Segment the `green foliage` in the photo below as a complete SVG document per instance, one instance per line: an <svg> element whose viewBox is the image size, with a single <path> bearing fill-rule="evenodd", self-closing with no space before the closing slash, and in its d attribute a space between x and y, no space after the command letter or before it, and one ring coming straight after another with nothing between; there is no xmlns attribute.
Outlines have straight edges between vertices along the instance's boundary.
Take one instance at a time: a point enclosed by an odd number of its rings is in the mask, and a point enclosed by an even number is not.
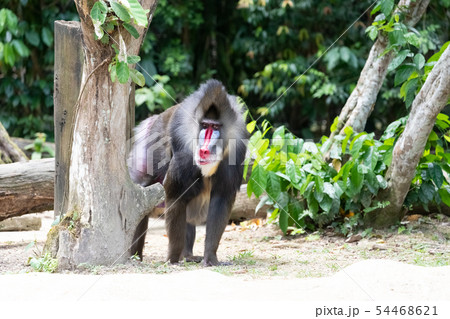
<svg viewBox="0 0 450 319"><path fill-rule="evenodd" d="M290 133L282 126L273 131L271 141L266 137L271 128L267 122L263 122L263 130L254 132L248 144L254 163L247 187L248 195L255 194L260 200L259 208L266 203L273 208L271 220L277 219L281 230L286 234L297 228L308 229L330 225L345 235L351 234L355 229L362 225L362 215L378 208L386 207L389 203L376 201L378 193L387 187L385 176L391 161L395 142L404 129L406 117L391 123L380 139L374 138L374 134L363 133L355 134L349 126L345 130L345 136L337 136L338 143L333 143L330 150L331 139L324 137L317 143L302 140ZM450 121L448 115L440 114L435 129L429 138L425 152L417 169L416 176L411 185L411 189L405 202L405 206L421 205L427 208L430 203L450 203L450 185L444 177L443 171L450 172L450 153L446 153L443 145L449 138ZM325 152L329 152L330 163L324 160ZM251 122L248 126L252 132L255 123Z"/></svg>
<svg viewBox="0 0 450 319"><path fill-rule="evenodd" d="M136 105L139 106L143 105L145 103L149 111L152 113L163 111L173 105L174 101L172 100L172 96L175 96L175 90L171 86L167 84L171 79L167 76L162 76L156 75L152 78L156 81L153 86L141 88L135 91L135 97Z"/></svg>
<svg viewBox="0 0 450 319"><path fill-rule="evenodd" d="M105 0L101 0L94 3L91 10L90 14L94 28L95 38L105 44L109 43L111 35L116 29L119 30L119 43L115 42L112 46L116 54L109 65L108 69L110 73L112 82L117 80L122 84L127 83L130 79L141 87L145 85L145 79L142 73L131 67L140 61L140 56L128 55L124 40L120 31L122 26L132 37L139 39L139 34L134 25L146 28L148 25L147 15L150 10L144 10L137 0L129 0L123 3L114 1Z"/></svg>
<svg viewBox="0 0 450 319"><path fill-rule="evenodd" d="M446 205L450 206L450 184L448 178L444 177L450 172L450 153L448 153L448 143L450 139L449 135L450 131L450 123L449 116L442 113L438 115L435 126L428 139L424 153L416 169L415 177L412 182L411 188L405 200L405 206L409 207L421 205L428 211L430 204L435 204L438 208L442 202Z"/></svg>
<svg viewBox="0 0 450 319"><path fill-rule="evenodd" d="M58 268L58 260L52 257L50 252L42 253L38 247L36 241L31 241L27 246L25 250L33 249L34 256L28 259L28 264L32 267L34 271L43 272L47 272L51 273L55 272Z"/></svg>
<svg viewBox="0 0 450 319"><path fill-rule="evenodd" d="M36 137L33 143L26 146L25 145L25 150L33 150L31 157L32 160L39 159L41 159L44 153L47 153L50 157L54 157L55 155L54 151L52 148L45 144L46 140L46 134L44 133L36 133L35 136Z"/></svg>
<svg viewBox="0 0 450 319"><path fill-rule="evenodd" d="M372 25L366 29L366 32L373 41L379 32L386 36L389 42L388 46L382 55L390 53L395 55L395 56L388 68L388 72L395 72L394 85L397 86L401 85L400 96L405 102L407 108L410 107L417 93L425 81L433 63L438 60L443 50L433 56L425 64L425 59L424 54L428 53L428 47L422 46L422 43L430 43L428 29L421 33L415 28L409 27L403 22L406 17L403 8L395 8L393 0L380 0L378 4L371 13L374 14L379 13L376 17ZM430 29L435 30L439 27L433 25ZM436 46L432 44L434 50ZM449 44L447 43L443 49Z"/></svg>
<svg viewBox="0 0 450 319"><path fill-rule="evenodd" d="M29 264L35 271L42 272L47 272L51 273L55 272L58 268L58 260L54 258L52 258L50 253L45 253L43 256L39 257L33 257L29 260Z"/></svg>
<svg viewBox="0 0 450 319"><path fill-rule="evenodd" d="M14 0L6 1L0 10L0 120L5 127L12 136L33 137L36 132L45 132L51 141L53 137L53 75L54 54L53 41L53 24L55 20L76 20L78 16L73 2L68 0L55 2L50 0L36 1L23 1Z"/></svg>
<svg viewBox="0 0 450 319"><path fill-rule="evenodd" d="M331 3L325 0L275 1L176 1L160 0L140 52L141 59L136 66L137 74L124 54L115 60L116 71L114 79L119 80L117 66L123 82L126 78L143 85L143 78L152 91L155 75L168 76L170 80L162 86L174 88L175 94L167 90L178 101L193 91L203 81L212 77L222 80L230 91L243 95L252 112L265 115L275 124L285 124L291 131L306 138L319 137L328 132L329 126L354 87L371 45L365 34L365 27L371 28L372 18L365 15L350 28L329 51L325 51L374 1L350 1L338 0ZM53 21L58 20L78 20L78 15L73 1L39 1L13 0L5 2L0 17L0 57L0 105L0 120L12 136L33 137L36 132L45 132L49 140L53 140ZM119 23L122 35L129 33L136 38L139 23L144 24L142 12L133 8L133 2L128 1L130 8L124 7L119 0L114 11L108 1L91 1L96 35L110 44L114 43L106 34L116 35ZM415 54L420 53L428 60L430 51L434 51L443 44L449 26L447 1L431 1L425 22L405 31L418 35L420 49L410 44L396 51L408 49ZM372 117L368 121L369 130L377 125L378 130L405 113L398 89L392 89L389 82L395 80L393 75L383 87ZM138 120L148 117L148 109L140 107L135 111ZM153 110L165 109L166 99L155 100ZM408 55L402 63L413 63L414 57ZM11 15L7 9L17 17L17 28ZM378 34L378 28L374 26L372 33ZM120 40L116 47L120 53ZM297 78L298 82L288 89ZM324 53L323 59L316 60ZM307 70L306 75L298 77Z"/></svg>

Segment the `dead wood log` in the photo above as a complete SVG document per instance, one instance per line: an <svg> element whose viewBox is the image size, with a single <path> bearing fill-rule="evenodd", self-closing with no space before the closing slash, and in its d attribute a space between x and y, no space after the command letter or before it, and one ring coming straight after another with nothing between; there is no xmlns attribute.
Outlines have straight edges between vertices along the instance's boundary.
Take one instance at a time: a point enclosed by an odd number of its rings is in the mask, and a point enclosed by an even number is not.
<svg viewBox="0 0 450 319"><path fill-rule="evenodd" d="M18 216L30 213L40 212L53 209L54 197L54 187L55 165L54 158L49 159L33 160L28 162L7 164L0 165L0 221L10 217Z"/></svg>

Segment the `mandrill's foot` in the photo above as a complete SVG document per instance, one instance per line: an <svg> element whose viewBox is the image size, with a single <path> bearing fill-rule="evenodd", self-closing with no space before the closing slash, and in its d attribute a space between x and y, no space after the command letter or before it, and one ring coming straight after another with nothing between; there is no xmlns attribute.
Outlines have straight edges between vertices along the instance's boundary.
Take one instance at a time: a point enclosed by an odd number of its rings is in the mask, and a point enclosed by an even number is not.
<svg viewBox="0 0 450 319"><path fill-rule="evenodd" d="M220 262L216 259L209 259L209 260L205 258L203 262L203 266L205 267L216 266L230 266L234 264L231 262Z"/></svg>

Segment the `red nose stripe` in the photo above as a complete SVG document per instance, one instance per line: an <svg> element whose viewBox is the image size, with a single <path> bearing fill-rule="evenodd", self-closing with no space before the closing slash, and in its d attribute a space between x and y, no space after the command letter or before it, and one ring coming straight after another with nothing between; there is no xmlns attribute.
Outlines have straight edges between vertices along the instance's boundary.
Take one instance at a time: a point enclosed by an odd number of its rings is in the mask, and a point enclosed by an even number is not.
<svg viewBox="0 0 450 319"><path fill-rule="evenodd" d="M206 159L209 157L210 153L208 149L208 146L210 142L213 131L213 129L209 127L206 129L204 143L200 150L200 154L199 154L201 159Z"/></svg>

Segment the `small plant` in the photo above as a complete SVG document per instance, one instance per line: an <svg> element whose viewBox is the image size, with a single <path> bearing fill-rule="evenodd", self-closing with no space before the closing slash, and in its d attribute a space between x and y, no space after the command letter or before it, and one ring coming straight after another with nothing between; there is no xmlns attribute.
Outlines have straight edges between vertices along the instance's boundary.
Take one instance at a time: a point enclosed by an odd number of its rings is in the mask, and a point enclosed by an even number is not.
<svg viewBox="0 0 450 319"><path fill-rule="evenodd" d="M131 259L129 260L136 261L141 261L141 258L139 257L137 252L129 258Z"/></svg>
<svg viewBox="0 0 450 319"><path fill-rule="evenodd" d="M36 241L32 241L31 243L26 246L26 251L33 248L33 252L35 256L28 259L28 263L33 270L40 272L47 272L51 273L55 272L58 268L58 260L52 257L50 252L43 253L38 247Z"/></svg>
<svg viewBox="0 0 450 319"><path fill-rule="evenodd" d="M30 266L36 271L41 272L48 272L52 273L56 271L58 268L58 260L54 258L52 258L50 253L49 252L42 255L44 256L38 257L32 257L29 261Z"/></svg>
<svg viewBox="0 0 450 319"><path fill-rule="evenodd" d="M252 265L256 263L256 261L252 260L254 251L251 251L246 250L239 253L239 254L232 257L232 261L236 263L237 264L248 264Z"/></svg>
<svg viewBox="0 0 450 319"><path fill-rule="evenodd" d="M28 150L33 150L31 157L32 160L40 159L42 158L44 153L48 153L50 157L54 157L55 153L53 149L49 146L45 144L46 140L46 136L47 137L45 133L36 133L35 136L36 137L33 143L28 145L23 149Z"/></svg>

